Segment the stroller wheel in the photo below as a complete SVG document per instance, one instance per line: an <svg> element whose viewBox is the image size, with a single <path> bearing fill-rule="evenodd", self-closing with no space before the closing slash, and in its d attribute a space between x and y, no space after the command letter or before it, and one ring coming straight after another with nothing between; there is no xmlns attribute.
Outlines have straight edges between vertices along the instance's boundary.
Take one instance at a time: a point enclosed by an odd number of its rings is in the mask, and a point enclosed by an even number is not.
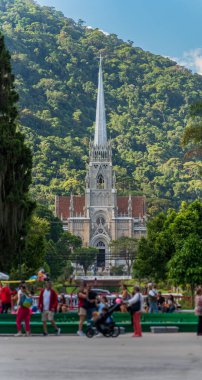
<svg viewBox="0 0 202 380"><path fill-rule="evenodd" d="M111 332L111 337L118 337L120 334L120 327L118 326L114 326Z"/></svg>
<svg viewBox="0 0 202 380"><path fill-rule="evenodd" d="M113 333L109 330L105 330L107 331L103 331L103 335L106 337L111 337L111 333Z"/></svg>
<svg viewBox="0 0 202 380"><path fill-rule="evenodd" d="M92 338L93 337L95 333L93 328L89 327L86 332L86 336L89 338Z"/></svg>

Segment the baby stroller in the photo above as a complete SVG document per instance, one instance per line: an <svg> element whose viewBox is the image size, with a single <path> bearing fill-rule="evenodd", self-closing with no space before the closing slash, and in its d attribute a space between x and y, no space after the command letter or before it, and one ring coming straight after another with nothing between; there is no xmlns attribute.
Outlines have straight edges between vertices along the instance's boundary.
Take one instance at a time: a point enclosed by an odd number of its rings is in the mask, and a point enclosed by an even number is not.
<svg viewBox="0 0 202 380"><path fill-rule="evenodd" d="M105 314L101 314L97 319L96 321L91 320L90 324L87 329L86 334L87 337L90 338L99 333L101 333L106 337L118 337L120 333L120 329L118 325L117 327L111 316L113 312L119 309L119 306L120 305L116 304L111 306Z"/></svg>

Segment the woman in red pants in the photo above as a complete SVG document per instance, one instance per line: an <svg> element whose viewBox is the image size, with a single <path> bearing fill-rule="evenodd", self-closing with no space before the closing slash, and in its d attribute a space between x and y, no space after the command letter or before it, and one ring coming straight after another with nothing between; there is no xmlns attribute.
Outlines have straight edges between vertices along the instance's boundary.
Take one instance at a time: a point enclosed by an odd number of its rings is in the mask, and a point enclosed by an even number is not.
<svg viewBox="0 0 202 380"><path fill-rule="evenodd" d="M18 333L14 336L18 337L22 336L22 327L21 325L23 321L25 322L25 326L26 336L30 336L30 307L28 299L27 301L28 295L29 297L28 291L25 285L23 285L19 291L18 294L18 308L16 322Z"/></svg>
<svg viewBox="0 0 202 380"><path fill-rule="evenodd" d="M138 286L135 286L134 289L134 295L128 302L129 310L131 313L132 320L134 332L133 337L142 337L141 318L141 313L143 310L143 297Z"/></svg>

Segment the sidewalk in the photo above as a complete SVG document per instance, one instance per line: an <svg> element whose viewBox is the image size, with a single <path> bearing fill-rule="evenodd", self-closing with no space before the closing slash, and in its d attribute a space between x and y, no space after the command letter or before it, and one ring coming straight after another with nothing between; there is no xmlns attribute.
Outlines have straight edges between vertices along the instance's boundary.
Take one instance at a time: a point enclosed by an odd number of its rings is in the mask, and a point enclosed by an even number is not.
<svg viewBox="0 0 202 380"><path fill-rule="evenodd" d="M196 380L201 380L202 376L202 368L201 364L202 352L202 338L198 337L193 333L188 333L182 334L179 333L175 334L144 334L143 338L132 338L130 334L122 335L117 338L95 338L89 339L85 337L67 336L51 336L45 337L39 336L35 336L28 338L0 337L0 380L65 380L69 379L74 380L132 380L136 379L141 380L189 380L193 378Z"/></svg>

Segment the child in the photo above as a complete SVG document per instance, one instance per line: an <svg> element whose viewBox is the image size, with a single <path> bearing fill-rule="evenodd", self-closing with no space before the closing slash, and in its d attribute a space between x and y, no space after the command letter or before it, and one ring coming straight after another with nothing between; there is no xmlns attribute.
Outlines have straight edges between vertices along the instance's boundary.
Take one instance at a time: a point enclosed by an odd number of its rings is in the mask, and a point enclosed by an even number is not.
<svg viewBox="0 0 202 380"><path fill-rule="evenodd" d="M92 314L92 319L90 319L94 322L96 322L100 314L98 313L100 312L94 311Z"/></svg>

